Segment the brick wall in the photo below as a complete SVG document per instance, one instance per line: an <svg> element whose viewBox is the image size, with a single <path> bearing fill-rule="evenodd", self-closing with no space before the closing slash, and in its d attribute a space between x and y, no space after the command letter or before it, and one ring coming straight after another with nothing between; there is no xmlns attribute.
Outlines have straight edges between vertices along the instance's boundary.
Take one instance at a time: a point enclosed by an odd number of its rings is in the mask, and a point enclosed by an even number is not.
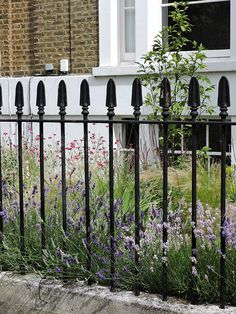
<svg viewBox="0 0 236 314"><path fill-rule="evenodd" d="M91 68L98 65L98 0L4 0L0 0L0 68L0 75L25 75L44 74L44 63L52 63L56 73L58 72L60 59L69 59L71 62L71 72L82 74L91 72Z"/></svg>
<svg viewBox="0 0 236 314"><path fill-rule="evenodd" d="M12 60L12 47L10 43L11 43L11 31L10 33L11 26L10 11L10 7L8 2L3 0L0 0L0 70L3 75L8 75L12 74L10 72Z"/></svg>

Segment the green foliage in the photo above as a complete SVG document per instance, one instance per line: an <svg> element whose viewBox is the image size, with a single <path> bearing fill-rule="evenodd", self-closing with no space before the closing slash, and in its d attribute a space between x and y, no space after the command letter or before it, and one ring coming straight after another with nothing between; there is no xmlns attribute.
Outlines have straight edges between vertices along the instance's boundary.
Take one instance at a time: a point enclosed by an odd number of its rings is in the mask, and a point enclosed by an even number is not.
<svg viewBox="0 0 236 314"><path fill-rule="evenodd" d="M190 41L187 36L192 30L187 13L187 2L176 2L173 4L174 8L169 15L173 22L173 25L164 27L162 31L156 36L151 50L142 57L142 62L138 63L140 67L139 71L143 85L149 90L144 101L146 105L152 107L153 113L149 118L157 118L160 112L159 102L160 86L162 80L165 76L171 81L172 91L172 104L170 111L172 118L177 119L181 119L183 115L188 114L188 108L187 104L188 96L188 87L190 79L194 76L199 80L200 86L201 102L200 111L206 113L212 114L214 111L213 107L209 105L209 94L214 88L207 76L200 73L206 68L205 61L206 57L203 46L195 41ZM188 53L183 52L187 43L191 42L194 51Z"/></svg>
<svg viewBox="0 0 236 314"><path fill-rule="evenodd" d="M72 158L78 155L77 147L67 151L67 232L62 231L62 211L60 167L60 158L55 151L45 153L45 166L46 246L41 256L41 227L38 146L23 151L24 175L24 201L26 254L22 256L19 247L19 189L17 177L18 170L17 159L17 149L2 148L3 172L3 218L4 222L3 245L4 250L0 250L0 263L2 269L11 271L20 272L22 267L28 272L36 272L46 277L61 278L69 280L90 280L105 285L110 285L109 183L108 168L105 156L99 159L100 168L96 166L95 158L90 158L90 201L92 269L89 273L86 269L86 253L85 206L83 155L80 160ZM191 267L191 208L191 162L186 158L182 158L176 167L169 167L168 214L168 279L168 294L190 299ZM203 203L198 205L198 227L204 236L197 239L198 250L196 288L200 302L218 302L219 296L217 285L220 277L219 270L219 257L220 213L219 209L220 199L220 165L212 164L208 173L203 160L200 159L197 169L197 198ZM162 289L162 256L163 248L162 198L163 194L162 171L158 169L154 172L149 170L140 173L140 207L141 213L140 288L145 291L160 293ZM116 251L115 263L116 273L116 286L125 289L133 289L135 282L135 268L134 257L136 248L134 238L135 231L134 214L134 170L130 162L132 156L126 158L114 160L115 168L115 229ZM232 222L229 229L231 236L226 239L235 241L236 208L233 203L236 199L235 168L227 167L227 218ZM229 242L227 246L226 260L227 282L227 302L235 305L236 269L236 246ZM210 243L211 230L215 236L215 240ZM24 147L28 147L26 142Z"/></svg>

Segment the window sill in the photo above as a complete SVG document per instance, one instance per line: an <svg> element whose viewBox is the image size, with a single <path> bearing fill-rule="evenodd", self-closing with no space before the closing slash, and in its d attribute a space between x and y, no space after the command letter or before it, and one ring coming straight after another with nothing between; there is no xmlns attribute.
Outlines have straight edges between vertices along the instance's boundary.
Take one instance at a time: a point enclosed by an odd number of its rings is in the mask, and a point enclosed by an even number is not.
<svg viewBox="0 0 236 314"><path fill-rule="evenodd" d="M129 76L138 75L138 73L139 67L135 64L132 65L128 64L130 65L111 66L94 67L92 70L92 72L93 76L97 77L102 76Z"/></svg>
<svg viewBox="0 0 236 314"><path fill-rule="evenodd" d="M139 69L138 65L134 64L135 65L129 65L123 66L125 65L117 66L109 66L95 67L92 69L92 73L94 77L118 76L135 76L139 75L138 71ZM231 60L228 58L208 58L205 64L206 64L207 68L202 71L203 72L213 73L216 72L235 72L236 70L236 60Z"/></svg>

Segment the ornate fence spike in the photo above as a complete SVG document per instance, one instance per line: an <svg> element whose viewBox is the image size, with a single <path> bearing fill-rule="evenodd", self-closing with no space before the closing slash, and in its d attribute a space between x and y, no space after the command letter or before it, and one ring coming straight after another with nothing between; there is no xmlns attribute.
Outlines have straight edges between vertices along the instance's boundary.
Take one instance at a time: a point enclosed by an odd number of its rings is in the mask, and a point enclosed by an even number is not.
<svg viewBox="0 0 236 314"><path fill-rule="evenodd" d="M44 113L44 108L46 104L45 91L45 87L43 82L41 80L38 84L37 89L37 94L36 105L38 108L38 115L44 115L45 111Z"/></svg>
<svg viewBox="0 0 236 314"><path fill-rule="evenodd" d="M87 251L86 255L87 265L87 271L91 273L92 263L91 240L91 228L90 205L90 189L89 166L89 151L88 118L89 113L88 109L90 105L90 98L89 85L86 79L84 79L81 84L80 89L80 105L82 108L83 122L84 144L84 176L85 184L84 182L85 194L85 214L86 236L86 247ZM91 285L92 283L92 278L88 278L88 284Z"/></svg>
<svg viewBox="0 0 236 314"><path fill-rule="evenodd" d="M161 83L160 100L160 106L163 108L162 115L165 120L169 115L169 109L171 105L171 91L170 84L169 80L165 77L162 81Z"/></svg>
<svg viewBox="0 0 236 314"><path fill-rule="evenodd" d="M15 102L15 106L17 110L16 109L16 113L18 116L23 114L24 100L23 91L23 87L21 82L18 82L16 86Z"/></svg>
<svg viewBox="0 0 236 314"><path fill-rule="evenodd" d="M90 105L90 94L88 81L85 79L84 79L81 84L80 89L80 105L82 108L82 115L87 116L88 116L89 112L88 109Z"/></svg>
<svg viewBox="0 0 236 314"><path fill-rule="evenodd" d="M224 233L223 235L224 224L225 226L226 212L226 164L226 125L222 123L221 128L221 177L221 209L220 240L220 253L221 251L220 260L220 308L224 309L226 301L226 292L227 286L226 277L226 266L225 262L226 246L226 241ZM228 114L227 110L230 105L230 96L229 83L226 77L222 76L219 82L218 93L218 105L220 108L220 113L221 121L223 122L227 119Z"/></svg>
<svg viewBox="0 0 236 314"><path fill-rule="evenodd" d="M192 136L192 201L191 222L192 220L191 240L192 260L191 271L192 275L190 287L191 291L191 300L194 305L197 300L196 285L196 280L194 271L195 269L197 258L197 242L195 234L195 229L197 225L197 170L196 172L197 166L197 127L195 123L192 127L191 138ZM192 77L189 86L188 105L190 108L190 114L192 118L192 121L195 121L198 114L198 109L200 105L200 91L199 84L198 80L194 77Z"/></svg>
<svg viewBox="0 0 236 314"><path fill-rule="evenodd" d="M0 83L0 114L2 114L1 110L2 108L3 103L2 98L2 87Z"/></svg>
<svg viewBox="0 0 236 314"><path fill-rule="evenodd" d="M60 82L58 88L58 100L57 105L59 108L60 109L59 114L62 116L66 115L67 98L67 91L65 82L63 80L61 81Z"/></svg>
<svg viewBox="0 0 236 314"><path fill-rule="evenodd" d="M114 110L117 105L116 94L116 87L114 82L111 78L108 82L107 87L106 103L106 107L108 107L108 111L107 114L109 117L113 117L115 115Z"/></svg>
<svg viewBox="0 0 236 314"><path fill-rule="evenodd" d="M163 212L163 234L162 238L163 248L162 256L163 260L162 265L162 297L163 301L167 301L168 287L168 272L166 260L167 258L167 252L165 246L168 240L168 231L166 226L168 221L168 121L166 124L166 121L169 115L169 109L171 105L171 92L169 80L165 77L161 82L160 101L160 105L163 109L162 114L164 122L163 125L163 144L164 142L163 149L163 202L162 206Z"/></svg>
<svg viewBox="0 0 236 314"><path fill-rule="evenodd" d="M114 197L114 155L113 146L114 148L113 141L113 124L110 123L109 126L109 204L109 212L110 216L109 218L110 252L110 274L111 278L110 285L110 290L114 292L115 284L115 220ZM107 115L109 117L109 121L113 121L115 107L117 106L116 95L116 87L114 82L111 78L108 82L107 86L106 103L106 107L108 108Z"/></svg>
<svg viewBox="0 0 236 314"><path fill-rule="evenodd" d="M229 83L227 78L223 76L222 76L219 82L218 93L218 105L220 108L220 114L221 118L226 118L228 115L228 111L227 113L228 108L230 105L230 96Z"/></svg>
<svg viewBox="0 0 236 314"><path fill-rule="evenodd" d="M134 113L133 113L136 118L137 118L141 115L140 108L141 107L143 103L142 98L142 88L140 80L136 78L133 82L132 89L132 97L131 104L134 108Z"/></svg>
<svg viewBox="0 0 236 314"><path fill-rule="evenodd" d="M200 92L199 83L196 77L192 77L189 86L189 90L188 105L191 109L191 111L190 113L193 119L195 119L198 115L198 109L200 105Z"/></svg>

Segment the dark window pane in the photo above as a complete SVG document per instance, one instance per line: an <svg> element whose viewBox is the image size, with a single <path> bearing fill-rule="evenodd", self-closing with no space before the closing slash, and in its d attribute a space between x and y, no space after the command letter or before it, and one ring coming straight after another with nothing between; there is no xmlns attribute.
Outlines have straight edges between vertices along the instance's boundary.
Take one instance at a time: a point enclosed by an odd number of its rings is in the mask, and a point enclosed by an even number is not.
<svg viewBox="0 0 236 314"><path fill-rule="evenodd" d="M216 124L212 124L214 125L209 125L209 146L213 152L214 151L219 152L221 148L220 145L220 134L219 130L220 126Z"/></svg>
<svg viewBox="0 0 236 314"><path fill-rule="evenodd" d="M202 43L205 48L209 50L220 49L230 49L230 1L226 2L222 2L190 5L188 9L188 14L190 21L192 25L192 32L186 36L191 40L197 41L198 43ZM193 47L188 43L184 49L185 50L193 50ZM168 24L171 25L173 24L172 18L168 18ZM172 7L168 7L169 12L174 9ZM169 3L175 2L171 0Z"/></svg>
<svg viewBox="0 0 236 314"><path fill-rule="evenodd" d="M197 149L200 150L205 146L206 146L206 126L204 125L197 125ZM192 148L192 128L190 127L186 128L185 126L185 128L187 131L184 136L184 149L187 150L191 150Z"/></svg>
<svg viewBox="0 0 236 314"><path fill-rule="evenodd" d="M130 123L126 123L128 124L123 124L123 128L126 128L124 129L125 135L125 143L124 143L126 148L134 148L135 144L134 146L135 141L134 136L134 125ZM122 119L125 120L131 120L129 119Z"/></svg>
<svg viewBox="0 0 236 314"><path fill-rule="evenodd" d="M209 147L210 147L212 151L219 152L221 151L221 127L218 125L220 124L212 124L214 125L209 125ZM226 128L226 148L227 152L230 152L231 138L231 128L232 127L228 126Z"/></svg>
<svg viewBox="0 0 236 314"><path fill-rule="evenodd" d="M181 150L181 136L183 133L179 124L177 125L169 124L168 129L168 146L170 150ZM160 125L159 128L159 132L160 144L161 150L163 147L163 125Z"/></svg>
<svg viewBox="0 0 236 314"><path fill-rule="evenodd" d="M205 145L206 147L206 126L204 125L197 125L197 149L199 150L203 148Z"/></svg>

